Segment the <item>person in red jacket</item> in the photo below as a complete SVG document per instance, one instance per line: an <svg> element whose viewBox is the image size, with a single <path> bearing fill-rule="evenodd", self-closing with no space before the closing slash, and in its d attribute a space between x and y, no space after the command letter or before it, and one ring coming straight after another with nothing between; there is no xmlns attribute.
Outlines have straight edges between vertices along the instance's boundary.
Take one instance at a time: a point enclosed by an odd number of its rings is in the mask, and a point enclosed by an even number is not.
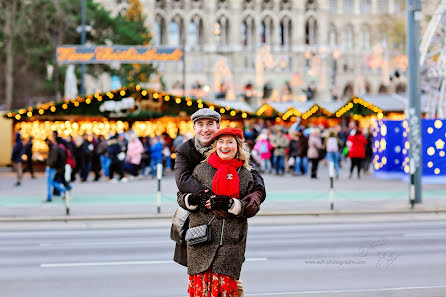
<svg viewBox="0 0 446 297"><path fill-rule="evenodd" d="M348 178L352 178L353 171L356 166L357 168L358 180L360 177L360 173L363 161L365 159L366 153L365 146L366 148L367 140L358 128L354 133L347 138L347 144L349 148L348 156L351 160L350 174Z"/></svg>

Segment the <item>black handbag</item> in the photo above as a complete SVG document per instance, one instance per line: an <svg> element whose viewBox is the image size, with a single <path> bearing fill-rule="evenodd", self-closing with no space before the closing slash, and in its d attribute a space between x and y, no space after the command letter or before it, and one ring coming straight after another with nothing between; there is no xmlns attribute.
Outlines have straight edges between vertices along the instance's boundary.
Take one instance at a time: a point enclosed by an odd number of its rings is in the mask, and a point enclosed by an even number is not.
<svg viewBox="0 0 446 297"><path fill-rule="evenodd" d="M215 214L208 224L198 226L190 228L186 231L185 240L187 245L192 246L208 242L212 241L211 240L211 229L210 225L214 218L215 218Z"/></svg>
<svg viewBox="0 0 446 297"><path fill-rule="evenodd" d="M176 211L172 219L172 223L171 227L170 238L174 241L179 245L183 245L185 242L184 240L187 229L188 231L189 223L189 211L182 208L182 207L178 206Z"/></svg>

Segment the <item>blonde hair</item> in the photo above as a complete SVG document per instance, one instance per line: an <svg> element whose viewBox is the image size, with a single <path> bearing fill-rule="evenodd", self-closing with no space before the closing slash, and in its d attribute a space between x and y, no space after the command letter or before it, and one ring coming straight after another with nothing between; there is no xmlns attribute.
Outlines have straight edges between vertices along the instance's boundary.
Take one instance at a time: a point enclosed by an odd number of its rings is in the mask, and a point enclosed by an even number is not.
<svg viewBox="0 0 446 297"><path fill-rule="evenodd" d="M240 159L243 163L243 167L245 167L248 171L252 171L252 167L249 163L250 155L247 145L244 140L236 136L233 137L236 139L237 145L237 149L238 159ZM205 154L206 156L205 160L202 162L207 162L210 156L215 152L216 152L217 141L214 141L214 142L211 149Z"/></svg>

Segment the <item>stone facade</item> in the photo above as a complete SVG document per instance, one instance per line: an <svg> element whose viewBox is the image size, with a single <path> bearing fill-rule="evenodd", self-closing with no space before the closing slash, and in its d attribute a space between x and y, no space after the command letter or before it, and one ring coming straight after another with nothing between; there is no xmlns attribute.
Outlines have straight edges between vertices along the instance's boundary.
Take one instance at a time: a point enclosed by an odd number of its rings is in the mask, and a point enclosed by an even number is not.
<svg viewBox="0 0 446 297"><path fill-rule="evenodd" d="M374 69L366 66L366 56L373 53L377 44L381 44L383 33L378 31L378 25L384 16L405 14L404 1L398 0L140 0L147 22L153 33L153 46L186 46L186 90L192 90L195 85L208 86L212 95L222 82L231 88L236 98L246 93L246 86L251 84L256 91L263 92L263 85L268 83L275 91L271 100L302 100L303 89L312 86L316 87L315 99L330 100L337 94L337 99L366 92L375 93L386 91L395 91L388 88L388 74L380 68ZM179 63L158 64L167 89L179 88L183 80L183 65ZM126 1L118 0L96 0L115 13L126 5ZM216 71L217 62L220 56L225 56L230 73L225 73L224 69ZM258 54L263 44L270 46L264 55ZM261 61L266 66L263 72L255 65ZM292 96L281 96L291 90ZM290 82L290 88L284 88L286 82Z"/></svg>

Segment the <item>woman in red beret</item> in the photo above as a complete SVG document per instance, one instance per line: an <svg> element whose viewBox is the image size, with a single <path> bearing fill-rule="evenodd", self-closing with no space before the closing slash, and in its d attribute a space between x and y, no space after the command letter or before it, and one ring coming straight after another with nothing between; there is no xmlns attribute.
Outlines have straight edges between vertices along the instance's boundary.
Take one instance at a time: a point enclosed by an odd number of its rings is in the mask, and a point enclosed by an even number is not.
<svg viewBox="0 0 446 297"><path fill-rule="evenodd" d="M190 297L216 297L220 296L235 297L239 296L237 288L237 283L244 260L247 234L247 218L244 212L247 202L240 199L252 191L254 182L249 163L249 154L241 130L236 128L226 128L221 130L214 135L215 141L212 148L207 154L207 158L194 169L193 176L201 183L213 192L211 196L207 193L178 193L178 202L180 206L190 211L189 222L189 228L209 224L211 231L211 241L197 245L187 245L187 252L189 281L188 292Z"/></svg>

